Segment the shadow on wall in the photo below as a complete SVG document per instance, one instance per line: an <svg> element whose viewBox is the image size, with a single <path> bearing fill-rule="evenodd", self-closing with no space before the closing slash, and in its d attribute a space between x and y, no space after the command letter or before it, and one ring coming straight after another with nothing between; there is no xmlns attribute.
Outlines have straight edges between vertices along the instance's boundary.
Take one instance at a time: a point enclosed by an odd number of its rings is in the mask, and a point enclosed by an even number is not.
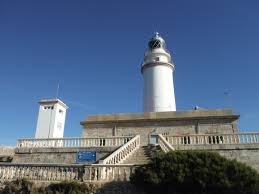
<svg viewBox="0 0 259 194"><path fill-rule="evenodd" d="M0 164L2 162L6 163L7 162L12 162L13 158L12 156L0 156Z"/></svg>

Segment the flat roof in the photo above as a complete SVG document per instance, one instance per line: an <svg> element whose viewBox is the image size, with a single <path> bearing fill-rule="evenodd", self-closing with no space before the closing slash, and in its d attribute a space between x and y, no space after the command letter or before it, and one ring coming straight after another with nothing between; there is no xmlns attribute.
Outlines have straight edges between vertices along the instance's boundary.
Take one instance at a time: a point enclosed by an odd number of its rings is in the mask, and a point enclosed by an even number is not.
<svg viewBox="0 0 259 194"><path fill-rule="evenodd" d="M50 104L54 104L58 103L59 104L65 108L68 109L68 107L64 102L59 99L43 99L39 101L39 104L44 104L42 105L46 104L44 105Z"/></svg>
<svg viewBox="0 0 259 194"><path fill-rule="evenodd" d="M201 118L199 119L206 118L231 118L235 120L239 119L239 115L237 115L233 114L233 110L231 109L213 109L207 110L203 109L200 109L196 110L181 111L159 112L155 112L133 113L129 113L111 114L107 114L89 115L85 120L81 122L81 125L88 124L100 123L115 122L139 121L143 120L144 121L160 119L163 120L178 120L196 118Z"/></svg>

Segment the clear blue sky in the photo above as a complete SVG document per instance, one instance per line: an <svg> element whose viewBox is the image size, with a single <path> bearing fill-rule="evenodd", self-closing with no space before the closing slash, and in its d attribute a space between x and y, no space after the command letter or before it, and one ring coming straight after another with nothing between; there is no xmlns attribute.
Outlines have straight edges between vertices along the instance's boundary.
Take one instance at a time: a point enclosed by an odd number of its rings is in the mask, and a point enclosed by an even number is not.
<svg viewBox="0 0 259 194"><path fill-rule="evenodd" d="M0 144L11 145L15 144L17 138L34 136L38 111L38 101L43 98L55 97L56 84L60 82L60 98L69 105L65 129L65 136L81 136L81 127L79 122L90 114L130 112L140 112L142 108L142 77L140 71L140 64L149 39L157 30L166 40L168 49L173 53L173 57L176 67L174 78L177 109L182 110L192 109L196 105L206 108L234 108L235 112L240 115L239 128L244 131L258 131L259 125L259 0L253 0L194 0L171 0L123 1L77 0L73 1L57 0L32 1L24 0L8 1L0 0L0 133Z"/></svg>

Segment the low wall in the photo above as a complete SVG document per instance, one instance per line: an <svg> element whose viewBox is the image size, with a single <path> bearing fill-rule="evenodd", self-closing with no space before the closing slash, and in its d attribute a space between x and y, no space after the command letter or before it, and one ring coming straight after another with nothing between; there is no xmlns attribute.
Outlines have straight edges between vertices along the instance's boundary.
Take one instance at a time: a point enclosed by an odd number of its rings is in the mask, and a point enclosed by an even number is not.
<svg viewBox="0 0 259 194"><path fill-rule="evenodd" d="M257 170L259 173L259 148L257 149L253 149L255 150L249 149L250 150L245 149L235 150L218 150L219 154L227 158L232 159L236 159L241 162L243 162Z"/></svg>
<svg viewBox="0 0 259 194"><path fill-rule="evenodd" d="M13 158L15 147L7 146L0 146L0 163L3 162L11 162Z"/></svg>
<svg viewBox="0 0 259 194"><path fill-rule="evenodd" d="M14 153L15 147L7 146L0 146L0 156L9 156L14 155Z"/></svg>
<svg viewBox="0 0 259 194"><path fill-rule="evenodd" d="M184 145L172 146L177 150L196 150L211 151L215 151L219 153L221 155L229 159L235 159L238 161L245 163L250 166L257 170L259 173L259 144L214 144L212 145Z"/></svg>
<svg viewBox="0 0 259 194"><path fill-rule="evenodd" d="M55 163L68 164L72 164L76 163L76 160L77 152L82 151L96 151L96 161L97 161L106 157L110 154L116 149L118 148L114 147L89 147L87 148L16 148L15 150L15 154L12 163L19 163L23 164L30 163Z"/></svg>

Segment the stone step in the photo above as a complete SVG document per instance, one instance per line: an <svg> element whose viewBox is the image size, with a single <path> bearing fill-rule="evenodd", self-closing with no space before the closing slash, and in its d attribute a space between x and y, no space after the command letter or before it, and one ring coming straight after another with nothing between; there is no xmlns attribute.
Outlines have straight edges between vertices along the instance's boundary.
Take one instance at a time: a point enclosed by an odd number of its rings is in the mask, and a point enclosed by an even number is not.
<svg viewBox="0 0 259 194"><path fill-rule="evenodd" d="M124 164L148 164L151 160L152 154L153 156L154 152L156 152L158 148L154 146L143 146L139 148L137 148L139 149L134 152L136 153L134 153L128 158L122 163Z"/></svg>

